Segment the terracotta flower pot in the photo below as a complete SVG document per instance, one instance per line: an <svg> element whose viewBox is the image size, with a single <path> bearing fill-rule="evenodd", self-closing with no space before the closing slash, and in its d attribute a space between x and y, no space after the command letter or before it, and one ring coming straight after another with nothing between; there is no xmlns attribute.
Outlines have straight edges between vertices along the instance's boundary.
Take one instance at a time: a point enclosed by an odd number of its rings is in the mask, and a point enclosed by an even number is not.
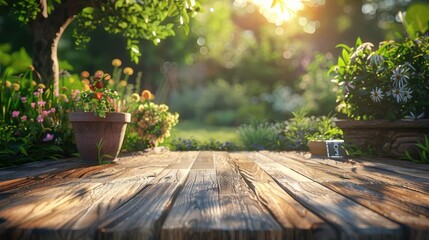
<svg viewBox="0 0 429 240"><path fill-rule="evenodd" d="M127 123L129 123L131 119L131 113L122 113L116 112L107 114L106 118L103 118L96 116L91 112L71 112L69 115L69 120L72 124L74 132L76 144L81 158L84 161L90 162L96 164L99 162L101 156L103 162L111 162L116 159L120 151L125 134Z"/></svg>
<svg viewBox="0 0 429 240"><path fill-rule="evenodd" d="M310 140L307 145L311 154L313 155L322 156L327 156L327 152L326 141L322 140Z"/></svg>
<svg viewBox="0 0 429 240"><path fill-rule="evenodd" d="M335 122L339 128L343 130L345 143L353 145L363 149L370 149L374 151L376 155L384 157L403 157L406 150L415 155L417 149L415 145L417 141L423 142L425 135L429 135L429 119L423 119L421 120L408 121L402 120L397 121L377 120L358 121L354 120L339 120Z"/></svg>

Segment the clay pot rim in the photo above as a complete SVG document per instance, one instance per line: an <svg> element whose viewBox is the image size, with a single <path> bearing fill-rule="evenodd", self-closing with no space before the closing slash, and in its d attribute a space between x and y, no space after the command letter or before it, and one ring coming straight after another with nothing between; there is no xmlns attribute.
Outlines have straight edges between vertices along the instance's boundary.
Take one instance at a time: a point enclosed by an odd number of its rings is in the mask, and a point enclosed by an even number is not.
<svg viewBox="0 0 429 240"><path fill-rule="evenodd" d="M69 121L72 122L123 122L130 123L131 121L131 113L117 112L106 113L106 118L102 118L94 114L94 112L70 112L68 113Z"/></svg>
<svg viewBox="0 0 429 240"><path fill-rule="evenodd" d="M365 128L367 129L384 127L382 128L426 128L426 130L429 126L429 119L407 120L397 120L393 121L381 119L371 120L359 120L343 119L333 120L337 126L342 129L357 128Z"/></svg>

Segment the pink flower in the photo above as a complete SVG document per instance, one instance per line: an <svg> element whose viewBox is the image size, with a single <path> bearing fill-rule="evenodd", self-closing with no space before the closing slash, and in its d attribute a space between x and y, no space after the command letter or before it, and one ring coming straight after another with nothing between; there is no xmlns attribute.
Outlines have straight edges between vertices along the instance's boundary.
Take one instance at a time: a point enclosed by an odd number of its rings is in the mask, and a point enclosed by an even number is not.
<svg viewBox="0 0 429 240"><path fill-rule="evenodd" d="M34 94L33 92L34 96L38 97L39 96L39 92L34 92Z"/></svg>
<svg viewBox="0 0 429 240"><path fill-rule="evenodd" d="M15 118L17 118L19 116L20 112L18 111L13 111L12 113L12 117Z"/></svg>
<svg viewBox="0 0 429 240"><path fill-rule="evenodd" d="M35 104L37 103L32 102L31 105L32 108L35 108Z"/></svg>
<svg viewBox="0 0 429 240"><path fill-rule="evenodd" d="M47 133L47 134L43 139L42 141L45 142L51 141L54 137L54 134Z"/></svg>
<svg viewBox="0 0 429 240"><path fill-rule="evenodd" d="M38 115L37 118L37 122L41 123L42 121L43 123L43 116L42 115Z"/></svg>
<svg viewBox="0 0 429 240"><path fill-rule="evenodd" d="M47 101L38 101L38 105L43 106L41 107L45 106L46 102Z"/></svg>
<svg viewBox="0 0 429 240"><path fill-rule="evenodd" d="M27 115L25 115L21 117L22 122L23 121L27 121L27 117L28 119Z"/></svg>
<svg viewBox="0 0 429 240"><path fill-rule="evenodd" d="M51 108L50 111L51 113L55 113L56 109L55 108Z"/></svg>
<svg viewBox="0 0 429 240"><path fill-rule="evenodd" d="M50 112L45 110L42 111L42 116L47 116Z"/></svg>
<svg viewBox="0 0 429 240"><path fill-rule="evenodd" d="M21 100L24 104L27 100L27 97L21 97Z"/></svg>

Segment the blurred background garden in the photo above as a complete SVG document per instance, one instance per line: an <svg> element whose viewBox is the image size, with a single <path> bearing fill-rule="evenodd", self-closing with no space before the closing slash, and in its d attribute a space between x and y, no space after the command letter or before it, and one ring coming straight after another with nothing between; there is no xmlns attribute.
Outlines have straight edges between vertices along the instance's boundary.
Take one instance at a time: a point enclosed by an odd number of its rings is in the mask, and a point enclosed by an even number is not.
<svg viewBox="0 0 429 240"><path fill-rule="evenodd" d="M8 165L31 160L38 160L73 156L75 152L71 130L67 128L65 116L67 110L73 108L74 90L84 91L85 85L81 73L86 71L92 74L99 69L112 74L112 85L124 99L131 101L132 94L148 90L154 95L153 102L160 106L168 106L168 111L179 115L178 123L162 136L162 142L141 144L136 134L128 133L123 146L124 151L142 150L153 145L169 147L174 150L210 149L215 150L306 150L307 137L325 133L330 130L333 117L345 117L335 110L337 105L336 86L328 72L341 54L341 49L336 47L340 43L354 46L357 38L376 44L385 40L396 39L407 34L398 12L409 14L420 14L419 9L428 8L428 1L410 0L287 0L272 7L274 1L258 0L200 0L201 10L189 21L189 33L180 28L174 29L176 34L159 42L143 41L138 44L141 54L138 63L132 62L126 40L122 36L107 33L98 28L89 33L91 40L84 49L76 49L72 31L80 24L74 20L63 34L58 47L58 54L60 73L60 93L56 95L46 86L34 79L30 68L32 64L33 40L28 26L20 21L7 6L0 7L0 27L1 125L1 165ZM45 117L44 125L24 122L23 116L36 119L41 115ZM47 101L42 110L32 107L31 102ZM133 72L124 72L125 68L130 68ZM19 93L19 98L13 94Z"/></svg>

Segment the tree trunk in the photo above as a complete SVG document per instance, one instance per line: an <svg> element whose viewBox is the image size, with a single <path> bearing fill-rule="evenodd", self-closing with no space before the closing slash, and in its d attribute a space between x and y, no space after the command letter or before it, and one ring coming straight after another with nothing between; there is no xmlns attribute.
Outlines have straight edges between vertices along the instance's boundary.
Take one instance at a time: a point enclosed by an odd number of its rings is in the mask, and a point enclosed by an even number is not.
<svg viewBox="0 0 429 240"><path fill-rule="evenodd" d="M63 0L61 5L56 6L54 11L52 11L46 18L41 12L37 17L37 18L29 23L30 30L33 36L33 63L37 76L41 82L48 86L53 86L54 92L55 94L59 93L59 69L57 52L59 41L64 31L73 20L78 13L87 5L89 1L67 0Z"/></svg>

